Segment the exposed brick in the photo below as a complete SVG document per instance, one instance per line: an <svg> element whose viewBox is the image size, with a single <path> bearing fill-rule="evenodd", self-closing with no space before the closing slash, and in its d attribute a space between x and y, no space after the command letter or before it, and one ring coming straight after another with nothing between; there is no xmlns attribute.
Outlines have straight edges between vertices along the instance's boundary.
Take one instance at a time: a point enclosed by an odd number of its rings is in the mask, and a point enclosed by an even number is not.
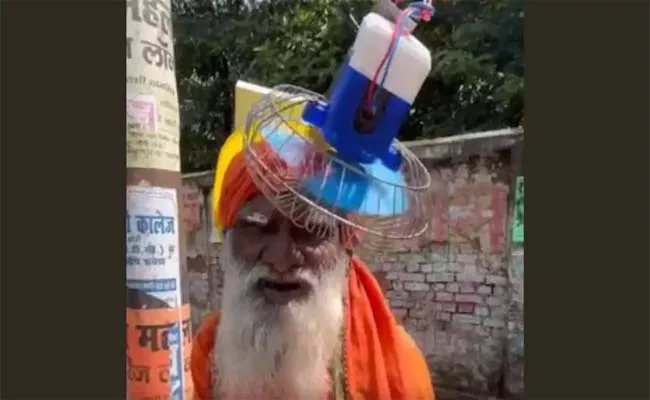
<svg viewBox="0 0 650 400"><path fill-rule="evenodd" d="M495 285L504 286L507 284L507 278L495 275L487 275L486 280L487 284L491 284Z"/></svg>
<svg viewBox="0 0 650 400"><path fill-rule="evenodd" d="M455 314L460 316L473 317L471 320L475 323L455 323L455 327L458 331L467 333L464 336L468 338L463 340L464 343L461 348L466 352L469 348L470 344L469 335L473 334L477 324L480 324L480 317L468 314Z"/></svg>
<svg viewBox="0 0 650 400"><path fill-rule="evenodd" d="M504 302L505 301L501 298L497 297L488 297L486 300L486 304L490 305L491 306L498 306L503 304Z"/></svg>
<svg viewBox="0 0 650 400"><path fill-rule="evenodd" d="M438 301L453 301L454 299L454 295L450 293L444 292L438 292L437 294L436 292L435 299Z"/></svg>
<svg viewBox="0 0 650 400"><path fill-rule="evenodd" d="M456 275L456 280L459 282L467 282L480 283L484 281L484 277L478 274L470 273L461 273Z"/></svg>
<svg viewBox="0 0 650 400"><path fill-rule="evenodd" d="M429 264L422 264L420 267L421 272L425 273L429 273L433 272L433 264L427 263Z"/></svg>
<svg viewBox="0 0 650 400"><path fill-rule="evenodd" d="M386 292L386 297L389 299L401 300L405 300L409 297L409 293L402 291L397 291L391 290Z"/></svg>
<svg viewBox="0 0 650 400"><path fill-rule="evenodd" d="M501 328L505 327L505 323L504 320L500 319L490 318L488 318L484 320L483 325L489 327L497 328Z"/></svg>
<svg viewBox="0 0 650 400"><path fill-rule="evenodd" d="M476 292L475 285L472 283L461 283L459 286L460 292L463 293L474 293Z"/></svg>
<svg viewBox="0 0 650 400"><path fill-rule="evenodd" d="M422 308L418 309L410 309L408 313L409 317L420 319L428 317L432 314L429 310Z"/></svg>
<svg viewBox="0 0 650 400"><path fill-rule="evenodd" d="M476 254L459 254L456 259L457 262L462 263L472 263L476 262L477 258L478 258Z"/></svg>
<svg viewBox="0 0 650 400"><path fill-rule="evenodd" d="M462 272L463 274L472 275L477 275L479 274L477 266L473 264L464 264L464 268Z"/></svg>
<svg viewBox="0 0 650 400"><path fill-rule="evenodd" d="M442 283L436 283L432 286L434 291L439 292L437 291L442 291L446 289L446 284ZM449 291L448 289L447 291Z"/></svg>
<svg viewBox="0 0 650 400"><path fill-rule="evenodd" d="M397 254L397 260L401 262L408 262L412 260L412 255L414 254L410 252L405 252Z"/></svg>
<svg viewBox="0 0 650 400"><path fill-rule="evenodd" d="M493 306L495 307L491 307L491 315L496 318L503 318L507 314L507 310L506 307L502 306Z"/></svg>
<svg viewBox="0 0 650 400"><path fill-rule="evenodd" d="M411 252L407 252L409 253L405 253L406 257L404 257L403 261L415 263L423 263L427 261L427 259L423 254L419 253Z"/></svg>
<svg viewBox="0 0 650 400"><path fill-rule="evenodd" d="M405 307L405 301L400 299L389 299L389 303L392 308L400 308Z"/></svg>
<svg viewBox="0 0 650 400"><path fill-rule="evenodd" d="M523 323L519 322L511 321L507 323L508 327L508 328L510 331L522 333L524 328L524 327Z"/></svg>
<svg viewBox="0 0 650 400"><path fill-rule="evenodd" d="M464 314L454 314L452 318L454 322L461 323L459 324L464 324L479 325L481 322L481 318L477 316Z"/></svg>
<svg viewBox="0 0 650 400"><path fill-rule="evenodd" d="M482 294L492 294L492 286L482 285L478 287L477 292L477 293Z"/></svg>
<svg viewBox="0 0 650 400"><path fill-rule="evenodd" d="M447 271L454 273L460 273L464 271L464 267L462 264L456 263L449 263L446 267Z"/></svg>
<svg viewBox="0 0 650 400"><path fill-rule="evenodd" d="M404 285L404 289L407 291L413 291L411 292L420 291L426 291L430 290L430 288L429 284L420 282L405 282Z"/></svg>
<svg viewBox="0 0 650 400"><path fill-rule="evenodd" d="M395 309L392 310L392 311L395 317L400 318L400 319L406 316L408 312L408 310L407 309L397 308Z"/></svg>
<svg viewBox="0 0 650 400"><path fill-rule="evenodd" d="M490 334L490 329L479 325L475 327L474 332L479 336L489 336Z"/></svg>
<svg viewBox="0 0 650 400"><path fill-rule="evenodd" d="M426 277L427 282L453 282L454 278L453 274L447 273L431 273L433 274L428 274Z"/></svg>
<svg viewBox="0 0 650 400"><path fill-rule="evenodd" d="M447 261L447 254L433 253L429 253L429 257L428 257L430 261L435 263L438 262L442 262Z"/></svg>
<svg viewBox="0 0 650 400"><path fill-rule="evenodd" d="M424 282L425 280L425 275L420 273L401 273L398 275L398 279L405 282Z"/></svg>
<svg viewBox="0 0 650 400"><path fill-rule="evenodd" d="M405 270L406 266L405 264L393 262L392 263L388 263L383 266L382 269L386 272L402 272Z"/></svg>
<svg viewBox="0 0 650 400"><path fill-rule="evenodd" d="M471 303L458 303L457 306L457 312L463 314L474 314L475 310L475 304Z"/></svg>
<svg viewBox="0 0 650 400"><path fill-rule="evenodd" d="M393 265L393 271L397 272L401 272L405 271L406 268L406 264L401 262L395 262Z"/></svg>
<svg viewBox="0 0 650 400"><path fill-rule="evenodd" d="M500 297L502 297L506 296L507 292L505 288L504 287L496 286L495 286L493 290L494 295Z"/></svg>
<svg viewBox="0 0 650 400"><path fill-rule="evenodd" d="M436 312L435 315L436 319L442 321L450 321L451 319L451 314L448 312Z"/></svg>
<svg viewBox="0 0 650 400"><path fill-rule="evenodd" d="M490 315L490 310L488 307L482 306L477 306L474 311L476 315L485 317L486 316Z"/></svg>
<svg viewBox="0 0 650 400"><path fill-rule="evenodd" d="M437 311L452 312L456 312L456 303L450 302L441 302L435 304L435 308Z"/></svg>
<svg viewBox="0 0 650 400"><path fill-rule="evenodd" d="M394 280L398 279L398 273L394 272L389 272L385 275L385 279L388 280Z"/></svg>
<svg viewBox="0 0 650 400"><path fill-rule="evenodd" d="M508 333L507 329L504 327L487 327L492 330L491 331L491 336L492 338L502 340L506 338Z"/></svg>
<svg viewBox="0 0 650 400"><path fill-rule="evenodd" d="M449 272L448 267L449 266L445 263L437 263L433 264L433 271L436 272Z"/></svg>
<svg viewBox="0 0 650 400"><path fill-rule="evenodd" d="M406 272L419 272L420 270L420 264L415 262L407 264L406 268Z"/></svg>
<svg viewBox="0 0 650 400"><path fill-rule="evenodd" d="M417 300L418 301L423 300L427 297L428 293L423 291L417 291L419 292L414 292L410 294L410 298L413 300Z"/></svg>
<svg viewBox="0 0 650 400"><path fill-rule="evenodd" d="M404 305L405 303L405 308L410 308L418 306L419 300L414 299L412 295L416 293L417 292L410 292L409 295L409 299L405 300Z"/></svg>
<svg viewBox="0 0 650 400"><path fill-rule="evenodd" d="M480 296L472 294L456 294L455 297L455 301L461 303L474 303L479 304L483 302L483 300Z"/></svg>
<svg viewBox="0 0 650 400"><path fill-rule="evenodd" d="M448 292L453 293L457 293L460 291L459 284L454 282L450 283L447 283L446 286L445 290Z"/></svg>

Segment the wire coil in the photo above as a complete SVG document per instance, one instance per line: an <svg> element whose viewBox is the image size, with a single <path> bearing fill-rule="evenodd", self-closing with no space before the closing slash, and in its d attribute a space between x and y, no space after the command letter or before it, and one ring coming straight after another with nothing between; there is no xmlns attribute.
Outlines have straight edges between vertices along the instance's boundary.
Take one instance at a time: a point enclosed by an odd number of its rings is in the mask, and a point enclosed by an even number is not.
<svg viewBox="0 0 650 400"><path fill-rule="evenodd" d="M334 149L328 149L321 133L303 123L301 118L303 106L309 101L326 101L323 96L305 89L290 85L281 85L274 88L250 109L244 128L244 147L246 163L249 173L259 190L279 211L296 225L324 239L337 235L346 247L386 251L402 249L406 243L411 242L427 231L431 217L431 200L430 196L431 178L426 168L414 154L396 139L393 144L403 160L399 171L403 179L400 183L388 181L367 173L363 167L351 164L337 157ZM364 180L381 189L385 196L377 196L375 207L388 211L379 216L346 211L339 200L349 194L343 185L345 177L356 181ZM337 171L340 182L334 201L324 199L324 189L333 172ZM311 191L306 190L305 179L312 179ZM312 189L320 185L320 192Z"/></svg>

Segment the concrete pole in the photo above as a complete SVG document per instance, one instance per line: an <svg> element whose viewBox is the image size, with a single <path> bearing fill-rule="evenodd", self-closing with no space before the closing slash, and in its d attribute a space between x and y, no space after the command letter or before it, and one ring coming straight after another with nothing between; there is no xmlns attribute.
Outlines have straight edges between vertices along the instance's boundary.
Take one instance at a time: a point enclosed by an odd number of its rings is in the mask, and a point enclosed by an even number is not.
<svg viewBox="0 0 650 400"><path fill-rule="evenodd" d="M175 73L170 0L127 0L126 78L127 90L126 108L127 112L126 241L126 273L127 307L126 311L127 359L127 399L140 400L155 398L181 400L193 398L189 368L191 340L189 303L181 287L183 268L185 264L183 231L179 222L181 191L178 100Z"/></svg>

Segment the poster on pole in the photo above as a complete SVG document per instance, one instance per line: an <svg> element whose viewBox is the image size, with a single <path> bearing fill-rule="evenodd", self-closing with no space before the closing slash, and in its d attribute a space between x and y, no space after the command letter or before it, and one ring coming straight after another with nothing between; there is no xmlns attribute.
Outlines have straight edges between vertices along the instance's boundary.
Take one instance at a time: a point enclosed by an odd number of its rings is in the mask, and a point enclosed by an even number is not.
<svg viewBox="0 0 650 400"><path fill-rule="evenodd" d="M191 399L187 395L189 381L184 372L186 356L190 354L190 333L189 304L182 304L179 247L178 199L176 189L142 185L127 186L126 239L127 332L127 363L128 391L130 400L142 400L154 398L176 400ZM137 330L137 341L132 338Z"/></svg>
<svg viewBox="0 0 650 400"><path fill-rule="evenodd" d="M170 0L128 0L126 6L127 30L126 34L127 92L126 104L127 118L126 130L127 154L127 168L143 168L180 172L179 119L179 110L175 70Z"/></svg>
<svg viewBox="0 0 650 400"><path fill-rule="evenodd" d="M127 363L127 399L132 400L148 400L152 399L167 400L175 400L180 398L183 393L185 399L193 399L193 388L191 376L190 359L192 340L190 328L190 307L188 303L181 307L162 309L126 309ZM179 314L181 319L179 324Z"/></svg>
<svg viewBox="0 0 650 400"><path fill-rule="evenodd" d="M516 180L515 187L514 212L512 227L512 242L516 244L524 243L524 176L518 176Z"/></svg>
<svg viewBox="0 0 650 400"><path fill-rule="evenodd" d="M144 292L161 300L171 307L179 307L181 302L180 291L180 276L179 239L177 193L175 189L147 186L127 186L126 241L126 281L127 287Z"/></svg>

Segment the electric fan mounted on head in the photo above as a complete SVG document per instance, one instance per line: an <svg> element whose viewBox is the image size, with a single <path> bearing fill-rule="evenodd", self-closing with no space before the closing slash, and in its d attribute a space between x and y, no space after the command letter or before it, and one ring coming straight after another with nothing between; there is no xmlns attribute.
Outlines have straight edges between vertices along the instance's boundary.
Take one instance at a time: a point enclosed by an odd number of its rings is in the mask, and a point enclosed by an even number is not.
<svg viewBox="0 0 650 400"><path fill-rule="evenodd" d="M431 220L430 175L418 158L395 138L409 113L410 107L431 68L431 53L407 30L414 27L413 19L428 19L433 9L429 2L411 4L393 20L372 12L363 19L349 56L333 86L329 99L308 90L289 85L275 87L251 108L243 131L246 165L258 189L274 204L278 211L298 226L323 238L338 237L347 248L359 247L382 251L402 248L405 244L425 233Z"/></svg>

